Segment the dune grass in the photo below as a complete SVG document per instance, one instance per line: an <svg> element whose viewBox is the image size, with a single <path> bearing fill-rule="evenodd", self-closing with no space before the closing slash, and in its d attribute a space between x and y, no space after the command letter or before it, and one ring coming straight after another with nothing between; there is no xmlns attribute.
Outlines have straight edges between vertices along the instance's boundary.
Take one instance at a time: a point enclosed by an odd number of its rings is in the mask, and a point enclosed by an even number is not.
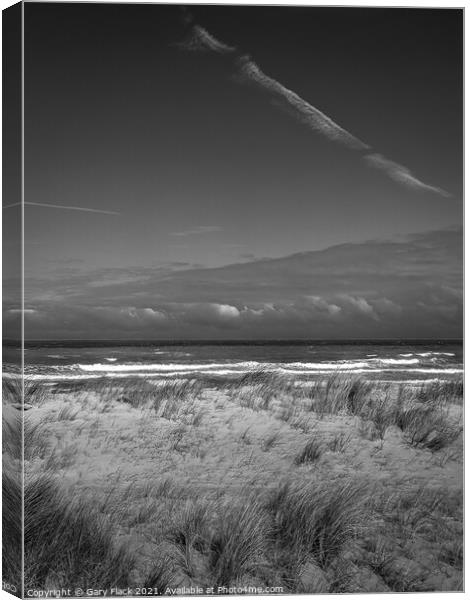
<svg viewBox="0 0 470 600"><path fill-rule="evenodd" d="M242 504L220 508L208 537L207 556L209 575L208 580L213 582L218 586L228 586L246 573L249 569L255 570L258 563L264 556L269 536L267 517L256 500L250 498Z"/></svg>
<svg viewBox="0 0 470 600"><path fill-rule="evenodd" d="M2 402L7 405L14 404L30 404L34 406L40 406L44 401L47 396L47 389L38 382L29 379L25 377L11 375L8 377L2 377Z"/></svg>
<svg viewBox="0 0 470 600"><path fill-rule="evenodd" d="M21 570L22 518L22 491L21 482L22 480L20 471L16 469L8 469L4 462L2 474L2 529L3 533L2 542L2 572L3 580L15 586L19 592L21 589L21 583L22 579Z"/></svg>
<svg viewBox="0 0 470 600"><path fill-rule="evenodd" d="M459 453L461 442L459 383L430 387L430 398L424 398L424 386L393 387L339 374L300 386L290 379L259 371L231 380L208 390L201 379L144 382L140 379L99 383L89 397L81 387L73 402L64 400L59 409L52 390L38 390L39 402L32 392L28 400L35 408L25 413L12 409L3 423L5 453L12 465L3 481L8 510L14 515L20 489L13 468L21 456L21 426L25 431L27 473L25 495L28 519L26 525L26 586L42 589L55 586L102 587L144 585L162 590L175 585L229 586L242 583L276 584L291 592L369 592L374 581L380 591L423 591L441 588L444 580L451 589L462 589L462 501L460 489L412 484L412 478L401 480L392 469L409 474L417 457L435 474L456 463L434 460L448 450ZM89 486L67 488L62 482L66 474L89 464L99 452L106 460ZM113 471L122 445L131 453L140 450L128 476ZM17 561L13 544L4 554L4 568L13 578ZM151 469L139 471L144 450ZM431 556L434 566L422 567L422 556ZM361 438L359 427L367 427L370 437ZM142 438L128 445L136 430ZM386 477L380 475L394 458ZM396 461L403 456L403 469ZM13 527L8 534L19 536Z"/></svg>
<svg viewBox="0 0 470 600"><path fill-rule="evenodd" d="M229 586L234 584L249 571L255 571L258 564L266 558L270 535L269 515L255 497L249 495L245 502L227 506L216 500L210 499L197 503L188 503L172 527L168 536L177 549L177 561L184 573L206 585Z"/></svg>
<svg viewBox="0 0 470 600"><path fill-rule="evenodd" d="M25 483L25 588L41 589L48 586L93 588L118 586L122 587L128 585L135 560L124 548L116 545L113 539L113 532L108 524L94 512L91 506L72 499L64 494L52 478L44 476Z"/></svg>
<svg viewBox="0 0 470 600"><path fill-rule="evenodd" d="M323 444L317 438L312 438L295 457L295 464L312 463L316 462L322 456L324 449Z"/></svg>
<svg viewBox="0 0 470 600"><path fill-rule="evenodd" d="M397 411L395 418L395 423L403 432L404 437L411 446L418 447L423 447L435 452L440 450L452 444L460 435L462 431L462 426L457 422L451 420L446 411L438 406L424 404L426 405L413 405L402 408Z"/></svg>
<svg viewBox="0 0 470 600"><path fill-rule="evenodd" d="M290 483L285 484L272 495L268 507L273 516L276 533L280 543L294 549L304 548L320 567L328 567L333 559L340 555L343 549L357 534L366 517L365 506L367 486L349 481L342 483L303 486Z"/></svg>
<svg viewBox="0 0 470 600"><path fill-rule="evenodd" d="M65 586L74 585L78 586L127 583L133 560L121 549L114 549L113 531L95 515L91 506L74 500L63 493L59 485L46 474L33 479L26 477L23 484L23 475L20 471L22 420L15 414L9 419L3 418L4 434L4 465L2 481L3 495L3 527L4 534L3 559L4 577L10 582L18 582L21 562L21 514L22 498L24 493L24 542L25 588L41 589L50 585ZM29 460L44 453L45 443L41 436L40 423L33 425L25 417L25 459Z"/></svg>

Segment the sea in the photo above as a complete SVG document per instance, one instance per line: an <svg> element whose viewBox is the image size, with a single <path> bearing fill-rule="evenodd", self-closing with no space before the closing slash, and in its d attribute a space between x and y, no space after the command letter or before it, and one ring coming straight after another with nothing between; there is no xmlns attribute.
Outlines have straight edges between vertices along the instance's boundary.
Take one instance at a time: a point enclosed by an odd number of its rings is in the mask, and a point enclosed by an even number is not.
<svg viewBox="0 0 470 600"><path fill-rule="evenodd" d="M248 372L261 370L289 376L301 380L309 380L342 372L361 376L367 379L403 382L461 378L463 371L463 347L461 341L450 340L382 341L320 341L176 342L81 341L27 342L24 354L25 372L29 379L52 382L56 381L135 377L157 379L206 377L212 379L237 377ZM3 351L4 375L18 369L14 367L18 355L17 350L5 345Z"/></svg>

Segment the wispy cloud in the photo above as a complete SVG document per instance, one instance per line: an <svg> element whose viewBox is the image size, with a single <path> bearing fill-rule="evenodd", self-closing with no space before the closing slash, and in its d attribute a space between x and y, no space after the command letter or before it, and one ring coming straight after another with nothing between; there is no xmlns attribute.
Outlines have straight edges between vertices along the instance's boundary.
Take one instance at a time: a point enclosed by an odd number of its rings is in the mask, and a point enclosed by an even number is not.
<svg viewBox="0 0 470 600"><path fill-rule="evenodd" d="M183 237L195 235L202 235L217 232L223 229L219 226L212 225L210 226L198 226L194 228L176 232L170 232L169 235L177 237Z"/></svg>
<svg viewBox="0 0 470 600"><path fill-rule="evenodd" d="M115 215L121 215L120 212L104 210L84 207L71 206L67 205L60 205L45 203L28 202L24 202L24 206L32 206L48 208L67 210L71 210L84 212L88 212L100 214ZM18 202L3 206L3 210L4 209L22 205Z"/></svg>
<svg viewBox="0 0 470 600"><path fill-rule="evenodd" d="M217 39L205 29L193 22L186 40L177 45L187 51L209 52L232 57L232 67L234 78L239 83L251 83L268 93L275 104L316 133L321 135L352 150L364 153L363 158L369 166L379 169L396 182L409 188L432 193L445 197L451 196L448 192L438 187L426 184L413 175L409 169L374 152L370 151L371 147L342 127L320 110L283 85L277 80L266 75L251 58L235 47L229 46ZM191 23L193 18L186 12L185 21Z"/></svg>
<svg viewBox="0 0 470 600"><path fill-rule="evenodd" d="M176 45L186 50L200 52L205 52L209 51L216 52L220 54L229 54L235 52L236 48L226 45L218 40L203 28L195 23L191 28L187 39Z"/></svg>
<svg viewBox="0 0 470 600"><path fill-rule="evenodd" d="M239 73L243 78L270 93L275 99L278 106L285 109L297 119L314 131L333 141L355 150L365 150L370 147L347 131L318 109L304 100L294 92L285 87L279 82L263 73L257 65L246 56L242 56L237 61Z"/></svg>
<svg viewBox="0 0 470 600"><path fill-rule="evenodd" d="M381 154L375 153L364 156L364 159L369 166L382 170L387 173L389 177L402 184L411 188L430 192L438 194L444 197L450 197L451 195L446 191L440 188L426 184L413 176L409 169L384 157Z"/></svg>

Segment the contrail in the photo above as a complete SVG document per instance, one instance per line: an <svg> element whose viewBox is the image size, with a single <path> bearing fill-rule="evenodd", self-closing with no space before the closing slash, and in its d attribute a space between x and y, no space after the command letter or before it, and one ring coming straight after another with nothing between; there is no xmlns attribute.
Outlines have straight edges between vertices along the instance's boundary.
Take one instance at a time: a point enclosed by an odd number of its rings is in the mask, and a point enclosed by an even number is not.
<svg viewBox="0 0 470 600"><path fill-rule="evenodd" d="M274 79L265 74L248 55L242 53L235 47L230 46L218 40L205 29L194 22L191 15L185 10L184 20L189 29L186 39L177 45L184 50L199 52L210 52L232 58L233 69L236 82L249 82L269 93L275 100L276 104L314 131L333 141L356 151L362 151L364 159L368 166L381 170L390 178L400 184L413 189L437 194L444 197L451 197L448 192L440 188L424 183L414 176L409 169L390 160L375 152L368 152L371 147L333 121L331 118Z"/></svg>
<svg viewBox="0 0 470 600"><path fill-rule="evenodd" d="M187 38L181 43L176 45L186 50L193 51L210 51L222 54L227 54L236 53L236 48L227 45L219 41L210 34L203 28L198 25L193 25Z"/></svg>
<svg viewBox="0 0 470 600"><path fill-rule="evenodd" d="M28 202L24 202L24 205L50 208L88 212L101 214L116 215L121 215L120 212L111 211L82 207L71 206L63 205L59 205L44 203ZM22 205L18 202L1 207L4 209Z"/></svg>
<svg viewBox="0 0 470 600"><path fill-rule="evenodd" d="M439 194L445 197L451 197L451 194L440 188L425 184L412 175L410 171L404 166L387 159L381 155L376 153L365 155L364 159L369 166L385 171L392 179L410 188L419 189Z"/></svg>
<svg viewBox="0 0 470 600"><path fill-rule="evenodd" d="M322 112L305 101L292 91L286 88L276 80L264 74L248 55L243 55L234 47L229 46L219 41L206 30L195 23L191 28L186 40L177 46L189 51L204 52L211 52L235 58L235 72L239 82L251 82L277 98L282 107L287 109L299 120L315 131L334 141L338 142L353 149L362 150L369 149L367 145L345 130Z"/></svg>
<svg viewBox="0 0 470 600"><path fill-rule="evenodd" d="M319 110L301 98L294 92L288 89L276 80L264 74L255 63L247 57L238 58L239 69L239 73L247 79L275 96L280 102L281 107L293 110L294 116L310 128L331 140L342 144L354 150L365 150L370 147L341 127L330 118Z"/></svg>

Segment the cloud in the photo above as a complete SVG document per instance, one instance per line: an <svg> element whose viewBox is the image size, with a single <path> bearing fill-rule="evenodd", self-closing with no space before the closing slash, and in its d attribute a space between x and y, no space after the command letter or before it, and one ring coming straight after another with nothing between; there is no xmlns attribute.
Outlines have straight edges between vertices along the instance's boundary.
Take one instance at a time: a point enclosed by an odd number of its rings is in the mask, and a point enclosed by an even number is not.
<svg viewBox="0 0 470 600"><path fill-rule="evenodd" d="M195 235L202 235L222 231L222 227L213 225L215 226L198 226L194 228L176 232L170 232L169 235L177 237L183 237Z"/></svg>
<svg viewBox="0 0 470 600"><path fill-rule="evenodd" d="M59 205L46 203L24 202L23 204L26 206L31 206L48 208L57 209L69 210L94 213L101 214L114 215L118 216L122 214L120 212L112 211L90 208L73 206L63 205ZM17 206L21 206L21 203L14 203L2 207L5 209Z"/></svg>
<svg viewBox="0 0 470 600"><path fill-rule="evenodd" d="M214 305L217 314L223 318L230 318L228 319L236 318L240 316L239 310L235 307L230 305L221 304Z"/></svg>
<svg viewBox="0 0 470 600"><path fill-rule="evenodd" d="M364 337L431 337L445 330L443 337L458 337L462 314L461 303L448 298L431 298L414 302L409 300L405 307L386 297L366 297L338 294L330 296L309 296L281 302L251 303L240 305L211 302L163 302L153 306L89 306L49 302L40 304L26 310L24 315L27 338L46 338L50 337L89 338L212 339L326 338ZM21 312L14 309L4 312L4 325L17 323Z"/></svg>
<svg viewBox="0 0 470 600"><path fill-rule="evenodd" d="M191 28L190 32L186 40L175 45L186 50L200 52L215 52L219 54L232 54L236 49L223 43L218 40L205 29L195 23Z"/></svg>
<svg viewBox="0 0 470 600"><path fill-rule="evenodd" d="M355 297L347 295L341 296L348 302L356 309L358 313L368 316L375 320L379 318L375 311L373 307L365 298L361 297Z"/></svg>
<svg viewBox="0 0 470 600"><path fill-rule="evenodd" d="M159 310L157 310L148 307L144 308L128 307L123 308L119 309L119 314L125 318L129 317L130 319L140 321L145 323L150 322L162 322L167 318L165 313ZM105 308L103 310L108 312L113 309Z"/></svg>
<svg viewBox="0 0 470 600"><path fill-rule="evenodd" d="M402 314L403 309L400 305L393 301L387 298L381 298L374 301L374 307L375 311L381 314L398 316Z"/></svg>
<svg viewBox="0 0 470 600"><path fill-rule="evenodd" d="M277 105L284 108L298 120L314 131L321 134L332 141L336 142L355 150L362 150L370 148L356 137L341 127L330 118L318 109L301 98L294 92L285 87L276 80L264 74L254 62L244 57L238 60L239 66L239 76L255 84L264 90L269 92L277 101Z"/></svg>
<svg viewBox="0 0 470 600"><path fill-rule="evenodd" d="M319 251L305 252L275 259L258 260L213 268L176 270L127 267L55 274L47 277L26 277L27 301L25 316L27 337L44 338L64 337L105 338L244 338L265 338L428 337L460 337L462 330L463 309L462 292L462 231L457 228L403 236L393 240L379 240L338 245ZM11 303L5 295L5 321L16 327L21 316L12 294ZM106 282L106 286L95 283Z"/></svg>
<svg viewBox="0 0 470 600"><path fill-rule="evenodd" d="M424 183L412 175L409 169L399 164L387 159L380 154L376 153L365 155L364 159L369 166L383 171L392 179L412 189L430 192L446 197L450 197L450 194L444 190Z"/></svg>
<svg viewBox="0 0 470 600"><path fill-rule="evenodd" d="M341 312L342 308L336 304L329 303L324 299L318 296L308 296L308 298L314 307L322 311L326 311L330 316L334 316L339 314Z"/></svg>
<svg viewBox="0 0 470 600"><path fill-rule="evenodd" d="M242 83L251 83L268 94L274 104L282 109L313 131L336 143L355 151L366 152L363 158L369 166L379 169L398 184L403 185L411 189L437 194L443 197L451 197L448 192L440 188L424 183L414 176L409 169L374 152L368 152L370 146L341 126L323 112L302 98L275 79L265 74L252 59L249 55L243 54L238 48L228 45L217 39L205 29L195 22L190 14L186 12L185 21L191 24L186 40L178 45L181 49L196 52L213 53L230 58L230 67L235 82Z"/></svg>

